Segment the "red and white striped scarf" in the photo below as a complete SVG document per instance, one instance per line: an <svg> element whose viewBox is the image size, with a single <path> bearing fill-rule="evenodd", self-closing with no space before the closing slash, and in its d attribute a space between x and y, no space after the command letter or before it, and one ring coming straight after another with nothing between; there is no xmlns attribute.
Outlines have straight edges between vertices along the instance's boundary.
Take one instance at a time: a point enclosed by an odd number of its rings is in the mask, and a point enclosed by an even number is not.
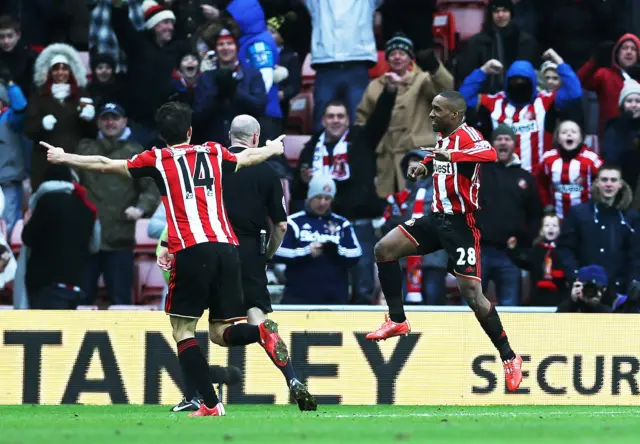
<svg viewBox="0 0 640 444"><path fill-rule="evenodd" d="M312 168L314 174L318 174L326 176L330 176L337 181L344 181L350 179L350 168L348 156L348 136L349 132L348 129L336 144L330 157L325 142L325 131L321 134L315 147Z"/></svg>

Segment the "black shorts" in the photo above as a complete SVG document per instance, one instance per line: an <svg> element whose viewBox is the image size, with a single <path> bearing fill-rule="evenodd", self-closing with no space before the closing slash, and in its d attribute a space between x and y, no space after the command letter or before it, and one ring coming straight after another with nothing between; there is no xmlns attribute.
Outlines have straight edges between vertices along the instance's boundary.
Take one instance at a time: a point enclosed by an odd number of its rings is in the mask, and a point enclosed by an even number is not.
<svg viewBox="0 0 640 444"><path fill-rule="evenodd" d="M266 264L266 257L260 253L260 240L259 236L251 236L239 235L238 238L240 245L238 249L241 263L241 279L246 310L256 307L262 310L264 314L273 312L270 294L267 287Z"/></svg>
<svg viewBox="0 0 640 444"><path fill-rule="evenodd" d="M481 280L481 252L480 245L481 235L480 228L476 225L476 221L473 213L446 215L435 213L430 213L420 218L411 219L397 227L418 247L418 254L425 255L443 249L448 253L449 263L453 265L453 270L456 275L470 279Z"/></svg>
<svg viewBox="0 0 640 444"><path fill-rule="evenodd" d="M246 310L244 306L241 282L240 262L236 246L225 243L208 242L191 246L176 253L170 276L168 293L165 304L165 312L170 315L198 319L203 315L205 309L209 309L209 322L216 321L233 322L246 319Z"/></svg>

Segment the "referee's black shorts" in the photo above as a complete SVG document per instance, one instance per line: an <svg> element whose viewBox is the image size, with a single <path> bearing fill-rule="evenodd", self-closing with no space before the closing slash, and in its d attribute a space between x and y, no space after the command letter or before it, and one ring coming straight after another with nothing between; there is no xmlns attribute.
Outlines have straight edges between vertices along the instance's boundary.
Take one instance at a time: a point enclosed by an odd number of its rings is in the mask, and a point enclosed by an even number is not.
<svg viewBox="0 0 640 444"><path fill-rule="evenodd" d="M449 264L453 264L453 271L458 276L479 281L481 280L481 250L480 246L481 234L480 228L477 223L473 212L462 214L452 214L430 213L416 219L410 219L397 227L417 246L419 255L425 255L443 249L449 254Z"/></svg>
<svg viewBox="0 0 640 444"><path fill-rule="evenodd" d="M246 310L255 307L259 308L265 313L269 313L273 312L270 295L267 287L266 266L266 258L260 251L260 236L238 235L238 239L240 243L239 249L239 253L241 265L241 277L245 306Z"/></svg>
<svg viewBox="0 0 640 444"><path fill-rule="evenodd" d="M165 304L165 312L170 315L189 318L199 319L207 308L209 311L209 322L217 321L234 322L246 319L246 310L244 306L241 282L240 260L238 254L237 247L226 243L208 242L194 245L176 253L170 276L168 293Z"/></svg>

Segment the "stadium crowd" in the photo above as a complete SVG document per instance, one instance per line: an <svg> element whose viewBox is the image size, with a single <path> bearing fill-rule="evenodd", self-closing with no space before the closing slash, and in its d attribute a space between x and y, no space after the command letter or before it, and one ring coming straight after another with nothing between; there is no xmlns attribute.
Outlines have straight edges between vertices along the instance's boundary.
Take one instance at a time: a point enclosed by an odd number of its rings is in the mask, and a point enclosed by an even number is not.
<svg viewBox="0 0 640 444"><path fill-rule="evenodd" d="M284 286L283 304L380 304L375 270L374 247L379 237L401 223L429 212L434 185L430 175L412 183L406 179L407 168L424 157L419 147L433 146L437 140L429 118L432 100L440 91L457 88L468 103L467 123L477 128L498 152L498 162L481 167L482 284L501 305L557 306L559 311L606 312L637 312L640 289L640 43L640 4L631 0L198 0L66 0L62 2L6 0L0 6L0 228L0 302L18 307L61 308L50 300L68 300L72 306L93 306L99 301L119 306L149 304L146 296L162 294L164 281L149 256L166 225L157 190L151 182L49 167L39 140L87 154L125 159L162 144L154 125L154 113L165 101L187 102L193 109L193 143L213 140L227 145L231 119L245 113L260 120L262 141L287 133L285 157L269 161L282 180L290 216L283 244L276 254L269 279ZM441 251L424 257L408 257L404 263L407 304L460 304L447 276L448 255Z"/></svg>

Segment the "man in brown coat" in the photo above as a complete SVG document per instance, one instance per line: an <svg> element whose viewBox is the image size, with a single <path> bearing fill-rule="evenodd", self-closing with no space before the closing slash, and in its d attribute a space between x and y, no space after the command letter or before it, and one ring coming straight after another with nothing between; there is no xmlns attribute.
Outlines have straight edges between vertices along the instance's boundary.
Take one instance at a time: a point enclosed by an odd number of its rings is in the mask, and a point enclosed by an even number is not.
<svg viewBox="0 0 640 444"><path fill-rule="evenodd" d="M378 195L383 198L405 188L405 178L400 168L401 160L405 154L420 146L433 146L436 141L436 135L433 131L429 117L432 99L442 91L453 88L454 84L452 76L437 58L431 49L420 51L416 58L417 66L413 63L414 55L413 43L405 35L397 34L386 43L385 53L392 73L399 79L398 90L389 128L378 145L376 150L377 164L376 186ZM357 111L357 123L361 124L369 118L379 97L385 86L385 78L382 76L370 82Z"/></svg>

